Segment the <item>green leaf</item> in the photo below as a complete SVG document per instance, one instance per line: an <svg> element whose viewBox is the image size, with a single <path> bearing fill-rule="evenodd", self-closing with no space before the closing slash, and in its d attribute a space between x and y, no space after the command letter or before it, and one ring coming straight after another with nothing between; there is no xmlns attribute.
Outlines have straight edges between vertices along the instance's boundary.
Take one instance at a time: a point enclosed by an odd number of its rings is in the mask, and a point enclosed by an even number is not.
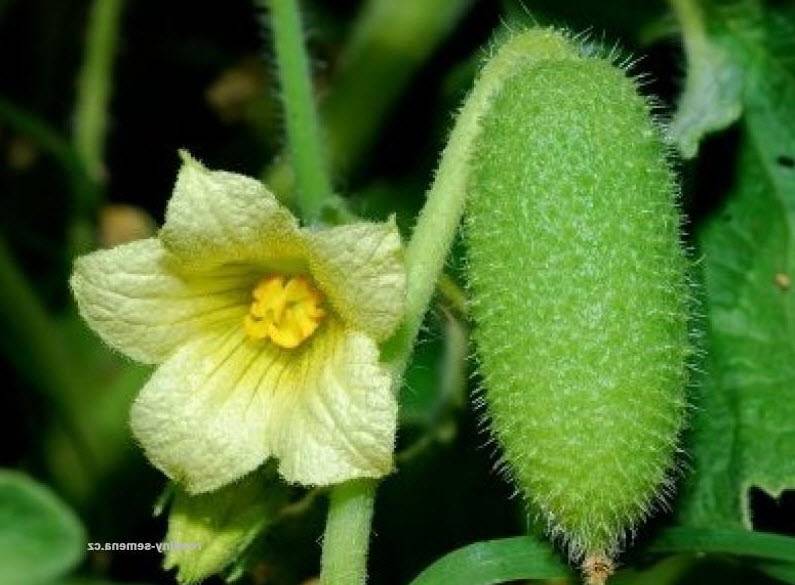
<svg viewBox="0 0 795 585"><path fill-rule="evenodd" d="M777 45L779 39L793 39L793 23L782 15L771 14L759 28L735 28L733 38L749 66L741 144L734 186L723 205L701 228L698 237L703 256L704 292L707 312L708 372L695 425L695 475L683 502L682 517L688 524L751 526L746 492L755 485L775 497L795 485L795 297L790 281L795 277L795 170L792 165L795 154L795 75L791 51Z"/></svg>
<svg viewBox="0 0 795 585"><path fill-rule="evenodd" d="M649 550L660 553L705 553L747 556L776 561L795 562L795 538L777 534L727 529L704 529L679 527L667 530L659 536Z"/></svg>
<svg viewBox="0 0 795 585"><path fill-rule="evenodd" d="M655 585L675 585L681 583L685 575L692 571L697 560L692 554L667 556L655 564L649 567L623 567L613 576L609 580L610 585L647 585L651 583Z"/></svg>
<svg viewBox="0 0 795 585"><path fill-rule="evenodd" d="M21 473L8 470L0 470L0 583L22 583L33 585L60 577L72 569L83 557L85 550L86 534L78 518L50 489Z"/></svg>
<svg viewBox="0 0 795 585"><path fill-rule="evenodd" d="M752 4L745 2L736 3L732 11L725 7L719 11L703 5L698 0L670 0L681 24L687 61L687 72L684 89L669 129L670 133L682 156L689 159L696 155L699 142L708 134L724 129L739 119L741 114L745 64L742 58L742 53L737 51L727 30L727 20L737 18L737 9L744 12L752 9Z"/></svg>
<svg viewBox="0 0 795 585"><path fill-rule="evenodd" d="M522 536L474 543L456 550L444 556L425 569L410 585L486 585L526 579L553 579L570 577L571 573L548 546L528 536Z"/></svg>
<svg viewBox="0 0 795 585"><path fill-rule="evenodd" d="M773 562L758 565L759 570L768 575L785 583L795 584L795 563L782 563Z"/></svg>

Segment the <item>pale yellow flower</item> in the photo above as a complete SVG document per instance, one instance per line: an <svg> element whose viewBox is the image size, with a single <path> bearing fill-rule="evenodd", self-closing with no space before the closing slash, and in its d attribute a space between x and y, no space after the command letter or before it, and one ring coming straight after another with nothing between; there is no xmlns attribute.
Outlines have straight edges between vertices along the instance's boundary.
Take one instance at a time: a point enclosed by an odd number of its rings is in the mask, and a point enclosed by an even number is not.
<svg viewBox="0 0 795 585"><path fill-rule="evenodd" d="M135 360L160 365L131 407L131 429L153 463L192 494L212 490L243 476L271 457L278 458L280 474L289 481L309 485L325 485L360 477L379 477L391 471L397 408L389 371L379 363L378 343L391 335L401 318L405 296L405 276L400 238L393 220L385 223L364 222L318 230L303 228L259 181L232 173L212 172L185 154L160 235L78 258L71 283L82 316L107 343Z"/></svg>

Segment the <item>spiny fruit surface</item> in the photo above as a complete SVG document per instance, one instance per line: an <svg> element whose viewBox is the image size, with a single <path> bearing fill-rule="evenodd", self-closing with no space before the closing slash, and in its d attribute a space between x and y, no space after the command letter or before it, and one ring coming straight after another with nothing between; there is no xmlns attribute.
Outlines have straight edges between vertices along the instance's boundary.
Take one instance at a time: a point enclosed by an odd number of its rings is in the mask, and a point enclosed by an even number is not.
<svg viewBox="0 0 795 585"><path fill-rule="evenodd" d="M680 240L676 185L648 105L624 71L601 58L580 56L527 64L506 80L483 118L471 161L466 229L472 311L488 419L503 449L506 470L523 490L531 508L545 520L551 532L565 541L573 558L600 565L616 553L624 537L668 490L677 436L683 421L688 350L686 263Z"/></svg>

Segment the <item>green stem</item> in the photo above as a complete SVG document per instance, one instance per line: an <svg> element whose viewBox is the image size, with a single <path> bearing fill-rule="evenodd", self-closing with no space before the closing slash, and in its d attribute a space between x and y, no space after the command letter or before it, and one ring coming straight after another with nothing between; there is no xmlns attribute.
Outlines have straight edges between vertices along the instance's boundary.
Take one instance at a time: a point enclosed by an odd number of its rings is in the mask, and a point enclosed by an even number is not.
<svg viewBox="0 0 795 585"><path fill-rule="evenodd" d="M436 175L406 250L407 300L404 322L397 332L384 346L383 355L396 377L402 376L411 354L426 312L442 273L449 250L455 238L464 210L471 150L480 130L480 119L486 113L492 98L513 70L515 62L558 49L555 36L541 32L516 36L502 45L496 55L483 67L472 91L462 107L443 153Z"/></svg>
<svg viewBox="0 0 795 585"><path fill-rule="evenodd" d="M281 86L281 95L284 109L290 156L298 189L297 204L304 219L309 222L318 221L326 203L333 194L315 105L308 59L304 45L299 8L296 0L256 0L261 3L266 2L270 12L276 58Z"/></svg>
<svg viewBox="0 0 795 585"><path fill-rule="evenodd" d="M74 145L90 177L98 183L102 182L104 171L103 165L109 103L111 95L113 67L124 0L94 0L89 18L83 63L79 75L74 117ZM90 209L98 203L96 199L86 203ZM98 190L93 194L98 197Z"/></svg>
<svg viewBox="0 0 795 585"><path fill-rule="evenodd" d="M331 493L328 517L323 542L320 585L363 585L366 581L366 564L370 533L370 529L377 484L376 480L354 480L335 487Z"/></svg>

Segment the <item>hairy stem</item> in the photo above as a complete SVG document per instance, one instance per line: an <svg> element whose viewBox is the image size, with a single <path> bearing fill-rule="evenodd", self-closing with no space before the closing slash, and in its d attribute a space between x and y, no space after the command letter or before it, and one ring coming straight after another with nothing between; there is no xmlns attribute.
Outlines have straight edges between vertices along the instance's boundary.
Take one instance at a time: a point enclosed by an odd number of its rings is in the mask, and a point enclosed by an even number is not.
<svg viewBox="0 0 795 585"><path fill-rule="evenodd" d="M551 35L547 38L543 33L538 35L519 35L503 44L498 51L483 68L472 91L462 107L443 153L436 175L406 250L407 288L407 306L404 321L400 329L384 346L384 358L389 363L396 378L400 378L410 357L426 312L442 273L447 256L455 238L464 210L471 150L480 130L480 120L491 103L491 98L514 69L516 61L529 58L545 50L545 44L555 42Z"/></svg>
<svg viewBox="0 0 795 585"><path fill-rule="evenodd" d="M333 194L323 142L316 112L309 65L303 39L299 9L296 0L257 0L266 3L270 11L272 31L281 86L281 93L285 115L290 157L297 186L296 202L304 220L310 222L319 220L325 206L333 201ZM345 585L364 584L366 580L366 563L376 482L369 480L356 480L337 486L331 494L326 530L323 543L321 582L327 585Z"/></svg>
<svg viewBox="0 0 795 585"><path fill-rule="evenodd" d="M331 199L333 193L313 93L310 69L303 38L299 8L296 0L258 0L261 4L265 2L270 12L276 58L281 86L281 94L285 117L290 157L297 185L297 204L304 220L310 222L318 220L327 201Z"/></svg>
<svg viewBox="0 0 795 585"><path fill-rule="evenodd" d="M363 585L366 581L366 564L371 522L377 485L377 480L352 480L336 486L331 493L328 517L323 542L321 565L321 585Z"/></svg>

